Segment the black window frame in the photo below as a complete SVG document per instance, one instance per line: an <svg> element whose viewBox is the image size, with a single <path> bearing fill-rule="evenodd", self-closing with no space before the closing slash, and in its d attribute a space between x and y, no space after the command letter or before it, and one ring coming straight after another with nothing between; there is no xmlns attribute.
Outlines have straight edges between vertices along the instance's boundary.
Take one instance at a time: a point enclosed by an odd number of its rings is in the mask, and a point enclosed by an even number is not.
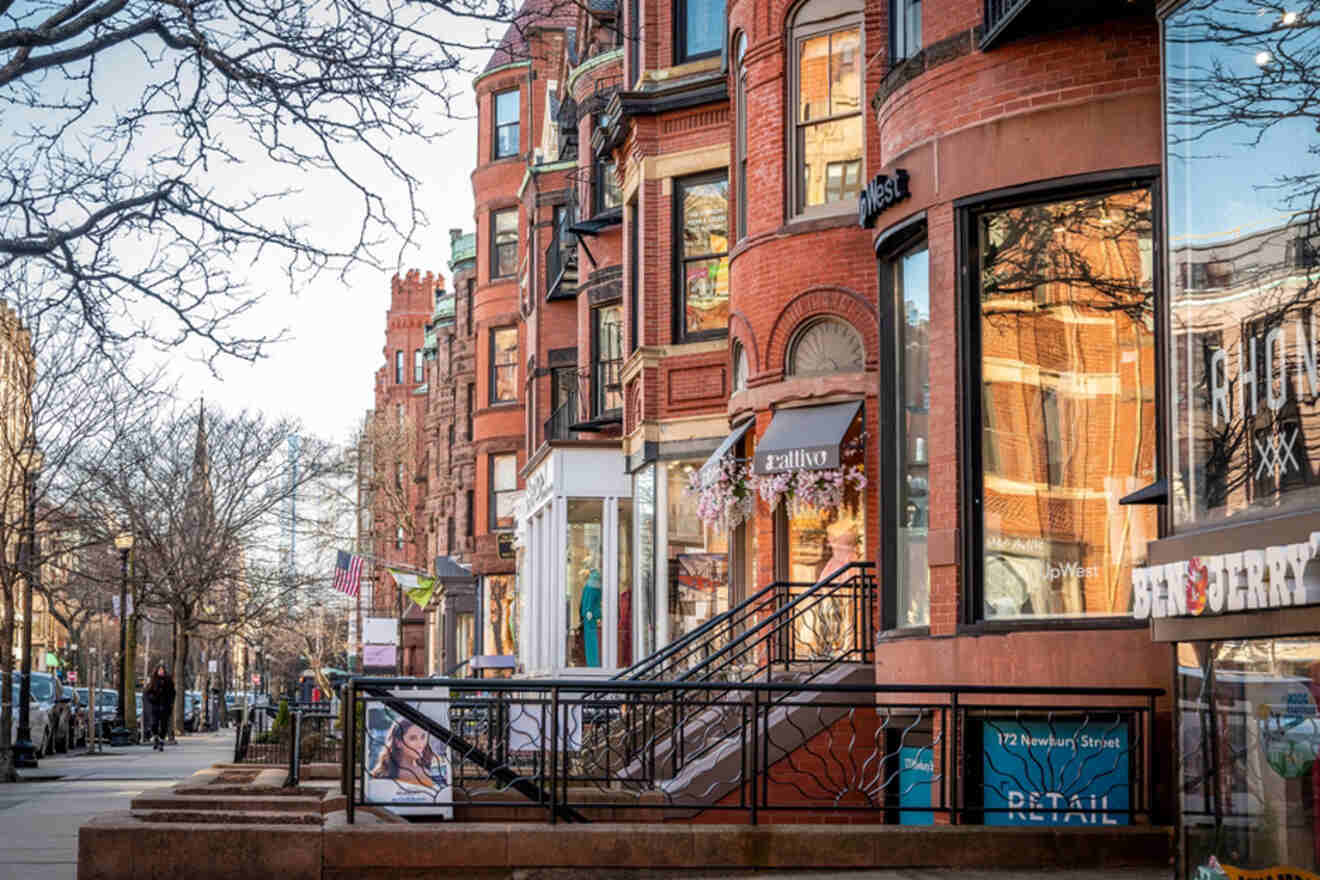
<svg viewBox="0 0 1320 880"><path fill-rule="evenodd" d="M958 629L960 633L1054 630L1144 629L1149 622L1121 615L1059 618L1036 617L994 621L984 617L984 518L982 512L984 477L982 457L982 417L979 248L977 241L977 220L981 214L1012 208L1146 188L1150 191L1153 253L1155 376L1166 378L1169 334L1163 275L1164 246L1161 169L1156 165L1090 173L992 191L955 200L955 238L959 264L968 268L957 275L958 329L962 362L959 366L961 385L958 396L960 460L966 463L959 488L960 504L959 514L962 594ZM1169 417L1167 381L1155 382L1155 481L1169 473L1169 439L1161 429ZM1170 533L1170 507L1161 503L1157 519L1157 533L1161 537Z"/></svg>
<svg viewBox="0 0 1320 880"><path fill-rule="evenodd" d="M455 519L452 515L446 519L446 555L453 556L456 543L456 534Z"/></svg>
<svg viewBox="0 0 1320 880"><path fill-rule="evenodd" d="M688 51L686 32L686 25L690 0L674 0L674 65L721 56L721 49L720 42L716 41L715 47L709 51L693 54ZM727 17L727 4L725 2L722 16ZM704 0L704 2L718 2L718 0Z"/></svg>
<svg viewBox="0 0 1320 880"><path fill-rule="evenodd" d="M591 414L593 418L620 414L622 410L622 384L613 392L618 395L618 407L605 407L608 391L605 382L608 372L607 365L613 365L614 376L616 380L621 378L623 364L625 359L623 351L623 323L622 304L616 301L591 308ZM619 309L617 358L606 360L602 358L602 320L606 310Z"/></svg>
<svg viewBox="0 0 1320 880"><path fill-rule="evenodd" d="M688 332L686 326L686 289L684 267L685 263L729 257L729 251L708 253L692 256L683 256L684 192L687 187L722 181L726 188L726 227L729 225L728 182L728 167L672 179L673 192L671 218L673 242L671 271L672 297L674 317L672 331L674 342L680 343L727 338L728 326L715 330ZM726 228L726 242L730 239Z"/></svg>
<svg viewBox="0 0 1320 880"><path fill-rule="evenodd" d="M518 209L516 206L491 211L489 236L490 246L490 260L489 271L492 280L512 278L517 274L518 246ZM506 242L502 244L498 241L499 218L510 214L514 217L512 242ZM512 246L511 269L506 273L500 274L500 248Z"/></svg>
<svg viewBox="0 0 1320 880"><path fill-rule="evenodd" d="M488 528L490 532L513 529L516 517L510 516L507 524L499 524L496 513L497 505L497 494L517 493L517 452L508 452L506 453L493 453L487 456L488 470L487 474L488 496ZM512 489L497 490L494 483L495 467L496 460L511 457L514 461L514 485Z"/></svg>
<svg viewBox="0 0 1320 880"><path fill-rule="evenodd" d="M491 97L492 143L492 160L515 158L521 154L521 133L520 129L521 107L521 99L520 88L515 87L493 93ZM499 99L510 94L516 95L518 99L515 114L515 119L511 122L500 123L499 118ZM500 130L512 127L515 131L515 137L517 141L512 152L500 152Z"/></svg>
<svg viewBox="0 0 1320 880"><path fill-rule="evenodd" d="M518 349L516 343L512 350L514 359L505 363L497 363L496 335L502 332L512 331L517 339L518 328L516 323L490 328L488 338L489 343L488 402L490 406L516 404L518 400L517 388L518 380ZM497 377L500 368L511 368L513 372L513 381L514 395L510 398L498 398L497 393L498 386Z"/></svg>
<svg viewBox="0 0 1320 880"><path fill-rule="evenodd" d="M908 20L905 13L913 6L922 6L922 0L889 0L888 8L889 20L888 37L890 66L896 65L920 53L923 48L924 24L921 19L924 9L917 13L917 28L915 33L910 33L905 26Z"/></svg>
<svg viewBox="0 0 1320 880"><path fill-rule="evenodd" d="M628 203L628 304L628 353L635 352L639 345L639 273L640 255L639 251L640 241L638 222L638 204L635 200Z"/></svg>
<svg viewBox="0 0 1320 880"><path fill-rule="evenodd" d="M473 331L473 310L474 300L475 278L469 277L466 281L465 288L466 310L466 333L471 335Z"/></svg>
<svg viewBox="0 0 1320 880"><path fill-rule="evenodd" d="M466 490L465 503L466 523L465 536L470 538L475 536L475 520L474 513L475 491L470 488Z"/></svg>
<svg viewBox="0 0 1320 880"><path fill-rule="evenodd" d="M629 0L627 17L629 21L626 28L628 43L628 66L627 75L629 79L628 85L635 83L640 76L642 63L641 28L639 20L641 16L641 0Z"/></svg>
<svg viewBox="0 0 1320 880"><path fill-rule="evenodd" d="M734 38L735 69L733 73L735 84L735 148L736 184L733 188L735 200L735 228L733 240L737 242L746 238L748 217L747 182L747 92L745 58L747 39L745 31L740 31Z"/></svg>
<svg viewBox="0 0 1320 880"><path fill-rule="evenodd" d="M466 426L465 439L470 443L474 438L474 420L476 396L475 391L475 382L467 382L466 407Z"/></svg>
<svg viewBox="0 0 1320 880"><path fill-rule="evenodd" d="M877 484L885 488L879 494L880 523L896 523L900 521L897 494L890 489L901 479L897 442L897 416L891 405L897 384L897 340L893 330L898 322L895 264L909 254L928 245L927 215L923 212L901 222L880 236L875 242L878 282L878 314L880 326L891 330L881 335L879 356L877 422L880 440L877 445L879 472ZM898 584L898 536L896 528L882 528L879 533L880 555L878 575L882 584ZM898 589L882 590L880 614L881 631L896 631L898 618ZM920 634L929 632L929 625L901 628L903 633Z"/></svg>
<svg viewBox="0 0 1320 880"><path fill-rule="evenodd" d="M399 385L404 384L403 378L404 372L404 364L403 360L404 354L403 350L395 350L395 377L394 384Z"/></svg>

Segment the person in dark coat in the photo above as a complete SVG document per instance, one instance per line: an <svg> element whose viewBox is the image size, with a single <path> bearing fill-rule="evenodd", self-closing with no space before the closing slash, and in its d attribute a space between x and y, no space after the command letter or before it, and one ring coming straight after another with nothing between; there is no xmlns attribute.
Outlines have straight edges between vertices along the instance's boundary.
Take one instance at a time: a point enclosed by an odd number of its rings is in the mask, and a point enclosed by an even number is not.
<svg viewBox="0 0 1320 880"><path fill-rule="evenodd" d="M175 696L175 685L162 662L157 668L144 692L144 704L149 701L151 705L152 730L151 734L154 739L154 749L164 751L164 738L167 734Z"/></svg>

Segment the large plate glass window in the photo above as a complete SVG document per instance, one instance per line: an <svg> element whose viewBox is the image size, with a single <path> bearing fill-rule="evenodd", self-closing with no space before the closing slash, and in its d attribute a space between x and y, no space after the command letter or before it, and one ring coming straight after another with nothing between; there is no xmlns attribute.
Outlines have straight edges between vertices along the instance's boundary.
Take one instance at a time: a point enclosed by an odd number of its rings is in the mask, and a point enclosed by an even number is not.
<svg viewBox="0 0 1320 880"><path fill-rule="evenodd" d="M1156 396L1151 191L1145 187L986 211L975 216L978 256L978 325L980 341L979 399L982 456L980 493L982 588L981 614L990 619L1049 618L1126 615L1131 608L1131 568L1144 564L1147 542L1158 537L1155 508L1119 505L1119 499L1155 480Z"/></svg>
<svg viewBox="0 0 1320 880"><path fill-rule="evenodd" d="M517 270L518 242L518 208L512 208L491 213L491 239L493 245L491 251L491 278L512 276Z"/></svg>
<svg viewBox="0 0 1320 880"><path fill-rule="evenodd" d="M715 615L728 609L730 600L729 549L727 533L704 523L697 515L698 496L687 491L691 474L705 464L703 460L666 462L663 471L666 479L667 565L668 577L669 637L671 641L699 626Z"/></svg>
<svg viewBox="0 0 1320 880"><path fill-rule="evenodd" d="M727 173L722 171L714 175L709 174L675 181L675 192L679 239L677 277L679 302L677 328L679 337L689 339L722 335L728 331L728 196Z"/></svg>
<svg viewBox="0 0 1320 880"><path fill-rule="evenodd" d="M514 89L495 94L493 98L495 123L494 150L494 158L499 159L518 155L520 147L519 127L520 109L519 90Z"/></svg>
<svg viewBox="0 0 1320 880"><path fill-rule="evenodd" d="M1232 877L1312 877L1320 867L1320 829L1316 793L1320 767L1320 717L1316 703L1320 690L1320 637L1307 636L1290 638L1180 643L1177 647L1181 849L1187 880L1225 880Z"/></svg>
<svg viewBox="0 0 1320 880"><path fill-rule="evenodd" d="M724 13L725 7L724 0L676 0L676 33L675 64L718 54L725 31Z"/></svg>
<svg viewBox="0 0 1320 880"><path fill-rule="evenodd" d="M861 184L863 135L861 60L862 32L860 15L839 16L837 4L816 0L805 5L795 18L793 37L794 88L793 195L793 214L812 214L825 205L854 201Z"/></svg>
<svg viewBox="0 0 1320 880"><path fill-rule="evenodd" d="M516 655L518 635L516 580L514 575L487 575L483 580L486 607L483 616L485 621L483 653L493 655Z"/></svg>
<svg viewBox="0 0 1320 880"><path fill-rule="evenodd" d="M634 546L633 541L633 502L629 499L618 499L617 584L616 602L617 618L616 665L621 668L628 668L632 663L634 613L632 583Z"/></svg>
<svg viewBox="0 0 1320 880"><path fill-rule="evenodd" d="M492 404L512 402L517 401L518 353L518 327L495 328L491 332L491 373L490 400Z"/></svg>
<svg viewBox="0 0 1320 880"><path fill-rule="evenodd" d="M567 499L567 546L565 564L565 608L567 627L565 654L567 667L598 667L602 665L603 605L604 576L603 571L603 499Z"/></svg>
<svg viewBox="0 0 1320 880"><path fill-rule="evenodd" d="M656 650L656 520L656 479L657 465L649 464L640 469L633 479L633 501L635 514L637 549L636 609L634 615L637 628L637 649L639 657L647 657Z"/></svg>
<svg viewBox="0 0 1320 880"><path fill-rule="evenodd" d="M895 590L894 623L898 628L929 625L929 576L927 546L929 519L929 470L928 453L930 390L930 317L929 252L924 242L893 261L892 269L894 308L894 353L895 385L893 446L897 481L891 489L897 521L895 548Z"/></svg>
<svg viewBox="0 0 1320 880"><path fill-rule="evenodd" d="M594 359L593 382L593 415L597 416L622 410L622 391L620 376L623 362L622 341L622 305L617 303L592 310L594 335L593 346Z"/></svg>
<svg viewBox="0 0 1320 880"><path fill-rule="evenodd" d="M1164 24L1168 187L1170 364L1173 373L1171 507L1175 530L1184 531L1315 507L1320 501L1320 249L1320 155L1316 148L1315 82L1320 78L1320 10L1315 3L1275 6L1249 0L1210 0L1183 5Z"/></svg>
<svg viewBox="0 0 1320 880"><path fill-rule="evenodd" d="M517 494L517 458L515 453L490 456L490 529L505 529L512 528L514 524L514 504Z"/></svg>

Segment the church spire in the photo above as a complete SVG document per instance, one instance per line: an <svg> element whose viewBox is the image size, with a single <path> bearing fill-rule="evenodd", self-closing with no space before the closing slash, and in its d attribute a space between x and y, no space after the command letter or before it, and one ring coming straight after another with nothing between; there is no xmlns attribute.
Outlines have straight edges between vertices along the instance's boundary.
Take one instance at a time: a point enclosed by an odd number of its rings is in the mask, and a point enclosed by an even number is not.
<svg viewBox="0 0 1320 880"><path fill-rule="evenodd" d="M210 476L209 444L206 427L204 400L199 403L199 410L192 471L189 482L186 512L186 527L201 534L210 530L214 515L214 501Z"/></svg>

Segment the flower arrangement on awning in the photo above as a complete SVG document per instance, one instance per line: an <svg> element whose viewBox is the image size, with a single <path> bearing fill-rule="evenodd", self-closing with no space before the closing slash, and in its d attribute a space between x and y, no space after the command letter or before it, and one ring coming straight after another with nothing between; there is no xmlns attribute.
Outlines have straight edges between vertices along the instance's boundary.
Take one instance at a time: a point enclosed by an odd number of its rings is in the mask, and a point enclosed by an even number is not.
<svg viewBox="0 0 1320 880"><path fill-rule="evenodd" d="M697 496L697 516L708 526L730 531L752 516L754 500L758 494L773 510L782 500L793 514L805 508L827 510L840 508L850 485L860 492L867 483L862 467L853 464L831 469L800 469L764 475L753 475L748 463L729 456L721 461L719 467L703 476L701 471L694 471L689 478L688 492Z"/></svg>
<svg viewBox="0 0 1320 880"><path fill-rule="evenodd" d="M716 468L693 470L689 476L688 492L697 497L697 517L708 526L724 530L731 531L751 516L754 508L755 489L753 485L749 465L729 454L722 459Z"/></svg>

